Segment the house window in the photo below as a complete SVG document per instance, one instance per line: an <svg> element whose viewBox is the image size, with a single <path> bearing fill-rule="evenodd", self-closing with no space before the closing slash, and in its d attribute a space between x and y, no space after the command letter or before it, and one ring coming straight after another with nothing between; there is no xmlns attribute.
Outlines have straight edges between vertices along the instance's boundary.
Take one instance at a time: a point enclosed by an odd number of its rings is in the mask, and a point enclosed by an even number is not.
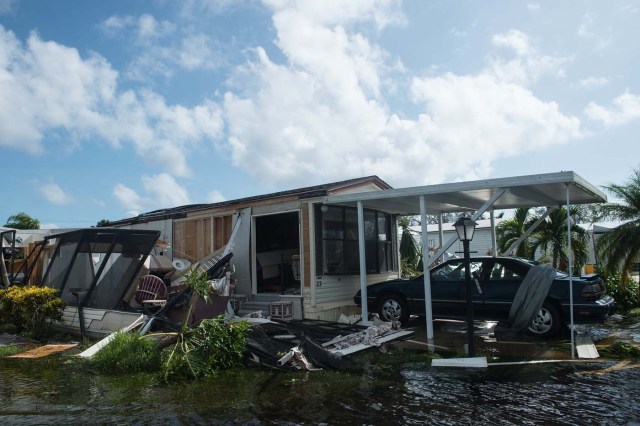
<svg viewBox="0 0 640 426"><path fill-rule="evenodd" d="M316 230L317 236L317 269L325 274L350 274L359 272L358 225L357 212L356 208L329 206L323 212L318 205L315 212L319 219ZM364 222L366 269L368 273L375 273L393 270L393 261L391 235L391 219L390 215L370 210L364 210Z"/></svg>

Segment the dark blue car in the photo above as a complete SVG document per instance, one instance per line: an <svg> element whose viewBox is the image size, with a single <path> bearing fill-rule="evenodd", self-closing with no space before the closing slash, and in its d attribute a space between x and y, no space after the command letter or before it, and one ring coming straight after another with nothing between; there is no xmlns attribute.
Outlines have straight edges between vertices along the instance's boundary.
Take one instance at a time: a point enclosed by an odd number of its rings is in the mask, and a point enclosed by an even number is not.
<svg viewBox="0 0 640 426"><path fill-rule="evenodd" d="M516 293L528 271L536 262L526 259L510 257L475 257L471 259L474 318L486 320L506 320ZM386 321L397 320L405 324L410 315L425 316L423 275L410 279L399 279L372 284L367 287L367 300L369 312L376 312ZM465 319L467 315L467 299L464 262L462 258L454 258L431 269L431 285L433 318ZM614 311L614 299L606 294L604 282L597 274L573 278L574 316L574 323L598 323L604 321ZM567 274L557 272L543 305L527 330L534 336L549 337L558 334L563 324L570 323L569 292L569 279ZM361 307L361 295L359 290L354 299L356 304Z"/></svg>

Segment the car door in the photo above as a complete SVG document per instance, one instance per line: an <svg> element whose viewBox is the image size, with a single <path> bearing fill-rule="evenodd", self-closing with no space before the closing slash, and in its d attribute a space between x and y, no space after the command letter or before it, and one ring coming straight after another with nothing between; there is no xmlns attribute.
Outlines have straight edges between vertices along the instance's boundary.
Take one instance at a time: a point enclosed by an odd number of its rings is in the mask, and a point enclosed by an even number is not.
<svg viewBox="0 0 640 426"><path fill-rule="evenodd" d="M482 318L500 320L508 318L509 311L515 295L524 277L525 273L516 263L512 262L508 259L496 259L491 262L487 262L484 278L482 285L484 296L482 303L475 305L475 312L477 316Z"/></svg>
<svg viewBox="0 0 640 426"><path fill-rule="evenodd" d="M467 310L467 298L464 259L450 259L450 260L435 268L431 272L431 284L433 313L434 317L445 318L465 318ZM482 267L482 261L471 261L471 273L478 273ZM471 293L476 297L480 297L475 290Z"/></svg>

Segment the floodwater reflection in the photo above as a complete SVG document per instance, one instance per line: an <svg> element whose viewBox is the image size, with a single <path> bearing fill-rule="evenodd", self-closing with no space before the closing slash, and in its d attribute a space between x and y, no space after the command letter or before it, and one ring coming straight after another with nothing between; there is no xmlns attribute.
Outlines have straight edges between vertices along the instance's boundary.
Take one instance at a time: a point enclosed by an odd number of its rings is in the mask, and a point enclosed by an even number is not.
<svg viewBox="0 0 640 426"><path fill-rule="evenodd" d="M226 372L213 379L181 384L166 384L156 375L102 376L78 360L57 356L47 360L0 360L0 424L78 424L127 423L150 424L318 424L460 424L624 424L640 422L640 367L598 374L604 369L616 365L615 361L503 366L497 366L482 370L431 368L429 360L416 353L398 352L390 355L370 354L356 369L346 372L330 371L287 373L248 368Z"/></svg>

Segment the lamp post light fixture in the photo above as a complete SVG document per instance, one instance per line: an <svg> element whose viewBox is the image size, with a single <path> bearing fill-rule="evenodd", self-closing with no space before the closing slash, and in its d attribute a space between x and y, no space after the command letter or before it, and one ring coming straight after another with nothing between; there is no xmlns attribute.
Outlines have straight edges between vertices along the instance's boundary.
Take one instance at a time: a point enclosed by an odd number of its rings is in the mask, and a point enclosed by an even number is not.
<svg viewBox="0 0 640 426"><path fill-rule="evenodd" d="M463 244L464 259L465 267L465 273L467 301L467 323L468 345L468 357L475 357L475 345L474 336L473 313L472 288L470 266L470 255L469 244L472 239L477 223L468 217L462 216L453 224L460 240Z"/></svg>

